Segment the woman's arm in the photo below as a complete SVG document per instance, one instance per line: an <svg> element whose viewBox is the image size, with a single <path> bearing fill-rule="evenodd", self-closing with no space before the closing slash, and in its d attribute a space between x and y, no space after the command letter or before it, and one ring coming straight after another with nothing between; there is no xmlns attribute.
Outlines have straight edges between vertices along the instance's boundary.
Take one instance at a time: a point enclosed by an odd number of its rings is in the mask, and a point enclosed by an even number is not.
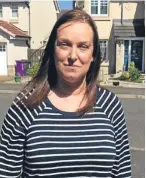
<svg viewBox="0 0 146 178"><path fill-rule="evenodd" d="M116 153L116 160L113 166L112 173L112 178L131 178L131 164L130 151L128 137L126 124L125 117L122 105L120 99L113 93L106 90L106 91L103 98L103 105L104 111L107 116L110 120L112 125L113 125L115 141Z"/></svg>
<svg viewBox="0 0 146 178"><path fill-rule="evenodd" d="M116 104L114 110L114 111L111 116L112 116L112 121L115 132L116 151L116 161L113 167L112 173L113 177L114 178L130 178L131 176L131 164L130 153L128 137L126 124L124 112L121 103L117 97L116 96L115 103Z"/></svg>
<svg viewBox="0 0 146 178"><path fill-rule="evenodd" d="M23 109L14 102L13 103L13 104L9 109L4 120L1 131L0 140L0 178L19 178L21 174L22 170L23 160L24 155L25 137L25 132L28 127L29 123L29 121L26 114L24 113Z"/></svg>

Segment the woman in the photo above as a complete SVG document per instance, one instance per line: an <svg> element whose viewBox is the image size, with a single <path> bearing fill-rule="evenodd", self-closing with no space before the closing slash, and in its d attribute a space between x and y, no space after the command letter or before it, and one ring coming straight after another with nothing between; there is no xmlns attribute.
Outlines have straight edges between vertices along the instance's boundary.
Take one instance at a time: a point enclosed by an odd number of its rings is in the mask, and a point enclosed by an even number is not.
<svg viewBox="0 0 146 178"><path fill-rule="evenodd" d="M55 178L90 177L104 178L106 177L115 178L113 177L124 178L131 177L131 169L129 147L127 132L124 114L120 101L114 94L107 90L97 86L97 78L100 66L100 56L99 41L96 26L90 16L85 12L81 10L70 10L58 19L53 29L46 47L38 73L34 78L17 97L8 111L2 127L1 135L0 154L0 177L13 178L22 176L24 178L35 178L39 177L48 178L50 177Z"/></svg>

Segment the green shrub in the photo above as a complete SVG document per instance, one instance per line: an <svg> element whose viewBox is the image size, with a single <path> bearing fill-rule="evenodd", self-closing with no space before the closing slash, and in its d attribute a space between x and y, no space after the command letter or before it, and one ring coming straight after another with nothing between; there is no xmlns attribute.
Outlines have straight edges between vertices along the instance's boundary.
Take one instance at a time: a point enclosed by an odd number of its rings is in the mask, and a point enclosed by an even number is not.
<svg viewBox="0 0 146 178"><path fill-rule="evenodd" d="M129 72L130 76L130 79L131 81L135 81L139 80L141 75L140 71L136 68L135 68Z"/></svg>
<svg viewBox="0 0 146 178"><path fill-rule="evenodd" d="M130 69L128 70L135 68L135 64L132 60L132 63L131 61L128 69Z"/></svg>
<svg viewBox="0 0 146 178"><path fill-rule="evenodd" d="M32 66L33 67L30 67L27 71L28 75L32 77L34 77L37 73L40 66L40 63L39 62L35 62Z"/></svg>
<svg viewBox="0 0 146 178"><path fill-rule="evenodd" d="M139 83L143 83L144 82L140 79L136 80L135 82Z"/></svg>
<svg viewBox="0 0 146 178"><path fill-rule="evenodd" d="M122 80L129 80L129 76L130 78L129 73L130 72L123 72L119 79Z"/></svg>
<svg viewBox="0 0 146 178"><path fill-rule="evenodd" d="M130 62L130 64L128 68L128 71L131 79L131 73L132 75L134 68L135 70L135 63L134 62Z"/></svg>
<svg viewBox="0 0 146 178"><path fill-rule="evenodd" d="M135 68L135 63L133 62L131 62L129 68L128 67L130 81L138 81L140 79L141 73L140 73L139 69Z"/></svg>

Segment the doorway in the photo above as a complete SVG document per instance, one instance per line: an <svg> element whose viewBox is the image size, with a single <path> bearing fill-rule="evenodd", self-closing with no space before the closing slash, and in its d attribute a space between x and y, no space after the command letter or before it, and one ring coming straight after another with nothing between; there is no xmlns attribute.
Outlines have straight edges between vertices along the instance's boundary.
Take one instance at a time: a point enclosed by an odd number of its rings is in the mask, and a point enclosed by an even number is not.
<svg viewBox="0 0 146 178"><path fill-rule="evenodd" d="M131 61L132 63L132 60L135 64L135 67L139 69L141 71L143 71L144 66L143 65L143 59L144 61L143 56L144 56L143 51L143 40L125 40L124 43L124 70L127 71L128 69L128 67Z"/></svg>
<svg viewBox="0 0 146 178"><path fill-rule="evenodd" d="M6 49L6 44L0 44L0 75L7 75L7 62Z"/></svg>

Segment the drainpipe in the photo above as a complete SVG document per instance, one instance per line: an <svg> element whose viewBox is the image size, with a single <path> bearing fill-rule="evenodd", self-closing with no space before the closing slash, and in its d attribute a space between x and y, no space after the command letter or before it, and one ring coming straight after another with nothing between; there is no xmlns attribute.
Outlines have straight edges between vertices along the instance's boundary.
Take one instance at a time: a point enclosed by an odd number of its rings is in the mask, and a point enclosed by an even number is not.
<svg viewBox="0 0 146 178"><path fill-rule="evenodd" d="M121 26L123 23L123 0L121 0Z"/></svg>
<svg viewBox="0 0 146 178"><path fill-rule="evenodd" d="M29 15L28 19L29 23L28 21L29 25L29 35L30 39L29 40L29 47L31 50L31 20L30 7L30 2L25 2L28 8L28 17Z"/></svg>
<svg viewBox="0 0 146 178"><path fill-rule="evenodd" d="M77 5L77 4L76 0L73 0L72 5L73 3L73 9L75 9Z"/></svg>
<svg viewBox="0 0 146 178"><path fill-rule="evenodd" d="M53 0L53 1L55 8L57 16L57 20L58 19L60 12L59 3L58 5L58 0Z"/></svg>

